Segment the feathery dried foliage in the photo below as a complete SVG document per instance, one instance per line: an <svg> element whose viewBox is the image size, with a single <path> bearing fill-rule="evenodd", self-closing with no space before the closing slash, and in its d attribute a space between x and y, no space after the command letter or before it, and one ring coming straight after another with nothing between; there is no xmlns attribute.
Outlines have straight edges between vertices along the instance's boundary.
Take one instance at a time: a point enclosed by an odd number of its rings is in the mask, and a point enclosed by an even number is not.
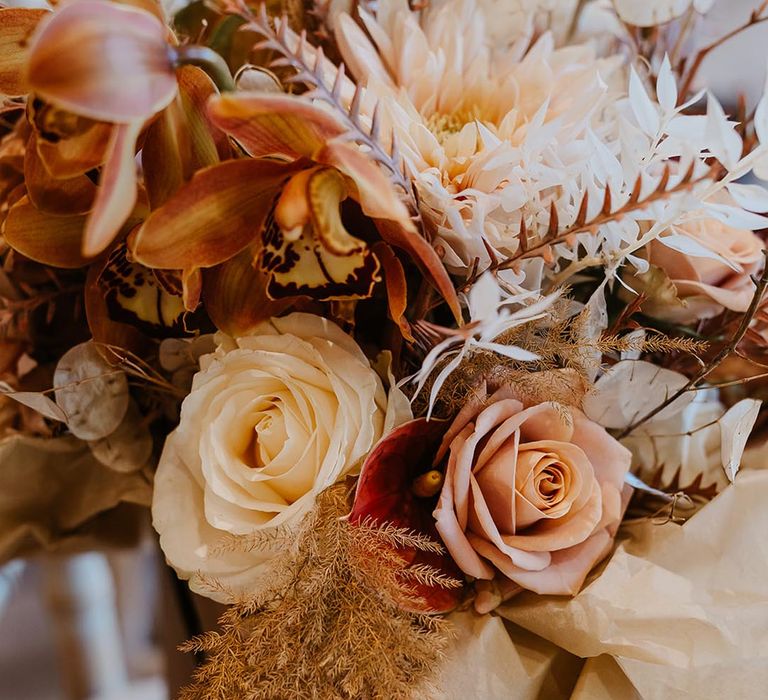
<svg viewBox="0 0 768 700"><path fill-rule="evenodd" d="M316 700L356 698L381 699L423 697L429 686L429 679L441 661L449 635L448 623L441 617L406 612L398 603L411 597L407 581L453 586L462 585L424 566L409 568L391 547L395 542L433 549L437 544L391 526L380 527L367 522L353 526L343 517L348 511L346 486L336 486L324 491L296 534L296 545L280 559L268 586L254 598L231 607L220 619L221 631L203 634L183 646L187 652L204 652L207 660L196 670L192 684L181 692L181 699L246 700L285 698Z"/></svg>
<svg viewBox="0 0 768 700"><path fill-rule="evenodd" d="M463 289L468 290L483 273L515 268L520 261L534 257L543 257L549 264L558 258L553 249L559 245L573 245L577 240L577 235L587 233L595 235L606 225L618 221L657 202L664 201L676 195L693 190L697 186L722 174L722 167L718 162L713 163L705 174L697 176L695 160L680 179L671 185L671 167L666 165L653 190L643 195L643 176L639 173L627 200L620 206L615 205L615 195L612 191L610 185L606 185L602 193L601 207L596 214L590 217L589 192L585 192L578 207L576 218L565 227L561 226L557 206L551 202L548 230L542 235L533 235L528 231L525 218L521 219L518 237L520 245L516 253L508 257L491 256L490 264L481 270L477 269L469 277ZM588 258L574 261L555 276L555 285L563 285L576 273L592 265Z"/></svg>
<svg viewBox="0 0 768 700"><path fill-rule="evenodd" d="M517 346L538 355L539 360L522 363L488 350L473 350L444 383L438 395L434 412L438 417L451 417L465 404L467 399L483 381L493 386L506 385L513 387L523 403L533 404L549 401L566 406L580 407L585 395L591 387L590 372L604 355L628 352L651 353L684 353L699 355L707 348L707 342L687 337L669 337L655 331L645 336L631 333L621 335L612 333L591 338L587 329L589 317L586 311L571 317L567 315L568 301L558 304L545 319L514 327L494 340L498 343ZM433 379L444 363L435 368L429 381L413 402L416 415L426 411L426 402Z"/></svg>

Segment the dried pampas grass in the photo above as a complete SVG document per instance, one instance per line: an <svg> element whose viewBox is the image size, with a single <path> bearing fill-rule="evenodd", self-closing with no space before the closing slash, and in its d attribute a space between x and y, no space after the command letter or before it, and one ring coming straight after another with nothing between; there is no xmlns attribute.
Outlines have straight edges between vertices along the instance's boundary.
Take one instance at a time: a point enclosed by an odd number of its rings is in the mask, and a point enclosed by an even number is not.
<svg viewBox="0 0 768 700"><path fill-rule="evenodd" d="M424 579L450 587L461 583L443 580L426 566L403 577L406 564L392 547L406 541L412 546L432 548L440 545L392 527L379 528L370 524L352 525L343 517L349 511L346 486L338 485L322 493L315 508L295 535L295 544L275 568L274 578L258 596L231 607L220 619L221 631L205 633L184 645L185 651L205 654L205 661L196 669L192 684L181 692L181 700L244 700L277 699L308 700L424 698L431 692L430 679L439 668L450 635L448 623L441 617L408 612L399 604L414 599L406 581Z"/></svg>

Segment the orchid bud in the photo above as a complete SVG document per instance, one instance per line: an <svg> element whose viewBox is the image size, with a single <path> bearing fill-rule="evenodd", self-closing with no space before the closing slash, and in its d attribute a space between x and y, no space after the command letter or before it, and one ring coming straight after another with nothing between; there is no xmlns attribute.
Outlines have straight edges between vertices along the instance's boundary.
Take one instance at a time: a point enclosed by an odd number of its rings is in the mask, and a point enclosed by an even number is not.
<svg viewBox="0 0 768 700"><path fill-rule="evenodd" d="M101 0L77 0L56 10L42 20L30 40L26 74L26 81L31 91L45 99L73 112L91 119L122 123L145 120L169 104L177 92L173 49L168 42L167 28L155 15L140 9Z"/></svg>

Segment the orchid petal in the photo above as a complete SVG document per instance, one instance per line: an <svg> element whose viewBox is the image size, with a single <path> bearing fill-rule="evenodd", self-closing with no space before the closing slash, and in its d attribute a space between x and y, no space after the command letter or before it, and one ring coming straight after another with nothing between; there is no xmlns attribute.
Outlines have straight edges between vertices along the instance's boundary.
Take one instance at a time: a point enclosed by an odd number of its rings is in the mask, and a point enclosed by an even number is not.
<svg viewBox="0 0 768 700"><path fill-rule="evenodd" d="M454 285L446 269L432 245L417 232L403 227L397 222L384 219L377 219L375 223L383 240L391 245L401 249L408 254L426 278L435 288L447 303L458 324L463 324L461 309Z"/></svg>
<svg viewBox="0 0 768 700"><path fill-rule="evenodd" d="M105 160L113 130L113 125L109 123L92 121L64 111L52 105L34 101L28 104L28 114L36 132L35 147L47 171L54 178L68 178L83 174L102 165ZM51 127L55 128L57 119L64 121L74 117L77 121L75 133L55 134L54 138L48 138Z"/></svg>
<svg viewBox="0 0 768 700"><path fill-rule="evenodd" d="M364 213L373 218L393 220L402 226L407 232L418 233L402 200L397 195L394 185L377 164L358 149L343 143L327 144L315 157L317 161L335 168L351 179L357 190L355 198L359 203Z"/></svg>
<svg viewBox="0 0 768 700"><path fill-rule="evenodd" d="M92 264L89 270L84 290L84 300L88 326L95 341L104 345L114 346L135 354L140 355L145 351L149 344L149 338L143 334L133 325L116 321L111 318L104 289L101 283L101 275L111 262L105 255L98 264Z"/></svg>
<svg viewBox="0 0 768 700"><path fill-rule="evenodd" d="M346 130L336 117L305 99L293 96L249 92L234 94L226 94L212 100L209 105L209 113L214 124L233 137L253 156L281 155L293 159L301 157L311 158L323 148L328 141L344 134Z"/></svg>
<svg viewBox="0 0 768 700"><path fill-rule="evenodd" d="M176 93L176 78L165 26L157 17L143 10L115 3L96 0L78 0L61 6L44 18L30 40L26 76L31 91L73 112L98 120L125 123L146 119L170 103Z"/></svg>
<svg viewBox="0 0 768 700"><path fill-rule="evenodd" d="M68 215L83 214L89 211L93 204L97 189L90 178L83 174L66 178L54 178L48 172L36 148L36 139L33 134L27 142L24 164L24 175L27 192L30 200L35 207L44 212L59 215Z"/></svg>
<svg viewBox="0 0 768 700"><path fill-rule="evenodd" d="M227 136L209 121L206 108L207 100L216 93L214 85L203 71L193 66L185 66L178 72L179 86L179 95L158 117L148 129L142 150L142 162L145 184L152 209L159 207L186 181L198 170L215 164L231 154Z"/></svg>
<svg viewBox="0 0 768 700"><path fill-rule="evenodd" d="M44 264L62 268L77 268L87 265L90 260L81 253L82 234L87 218L83 215L67 216L56 216L42 212L33 206L26 197L10 208L3 232L5 240L15 250L31 259Z"/></svg>
<svg viewBox="0 0 768 700"><path fill-rule="evenodd" d="M128 124L116 124L114 127L93 208L84 232L83 243L83 254L87 257L95 256L107 248L114 239L133 209L137 199L137 177L135 160L136 140L142 127L141 121Z"/></svg>
<svg viewBox="0 0 768 700"><path fill-rule="evenodd" d="M405 313L407 306L407 283L404 271L401 263L390 247L385 243L379 242L374 245L373 250L381 263L384 271L384 276L387 292L389 314L391 318L398 326L404 338L410 342L414 340L410 329L410 325L405 317Z"/></svg>
<svg viewBox="0 0 768 700"><path fill-rule="evenodd" d="M260 323L281 313L292 303L293 299L270 300L266 295L266 280L263 274L254 267L253 252L247 248L236 256L217 266L207 269L203 273L203 292L206 310L211 319L220 330L235 338L246 335Z"/></svg>
<svg viewBox="0 0 768 700"><path fill-rule="evenodd" d="M130 244L135 259L148 267L166 269L202 268L211 267L232 257L252 243L262 229L276 197L283 185L302 166L269 161L244 159L227 161L199 171L160 208L153 212L136 234Z"/></svg>
<svg viewBox="0 0 768 700"><path fill-rule="evenodd" d="M272 223L263 234L263 250L260 260L262 269L269 273L268 291L271 299L306 295L319 300L368 298L379 280L380 263L366 243L348 232L341 219L340 204L347 196L347 182L337 170L328 168L313 168L307 177L303 172L292 178L279 200ZM281 228L281 223L289 223L290 229ZM296 216L288 215L291 208Z"/></svg>

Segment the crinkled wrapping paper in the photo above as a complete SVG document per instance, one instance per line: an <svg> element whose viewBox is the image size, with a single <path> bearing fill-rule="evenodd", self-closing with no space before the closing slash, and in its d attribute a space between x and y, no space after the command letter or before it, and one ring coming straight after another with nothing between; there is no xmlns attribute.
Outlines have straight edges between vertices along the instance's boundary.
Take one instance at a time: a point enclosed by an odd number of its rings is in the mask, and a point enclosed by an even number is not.
<svg viewBox="0 0 768 700"><path fill-rule="evenodd" d="M128 474L115 472L97 461L86 444L74 438L34 438L17 435L0 440L0 564L12 558L27 555L39 550L82 550L105 544L128 544L138 533L136 513L129 506L148 506L151 499L151 486L146 476L139 472Z"/></svg>
<svg viewBox="0 0 768 700"><path fill-rule="evenodd" d="M601 572L573 599L524 594L504 605L498 612L513 624L505 625L499 617L479 617L470 612L454 614L458 635L441 678L443 698L570 700L758 700L768 697L768 471L742 472L731 486L682 526L645 523L631 527L629 539L621 542Z"/></svg>

